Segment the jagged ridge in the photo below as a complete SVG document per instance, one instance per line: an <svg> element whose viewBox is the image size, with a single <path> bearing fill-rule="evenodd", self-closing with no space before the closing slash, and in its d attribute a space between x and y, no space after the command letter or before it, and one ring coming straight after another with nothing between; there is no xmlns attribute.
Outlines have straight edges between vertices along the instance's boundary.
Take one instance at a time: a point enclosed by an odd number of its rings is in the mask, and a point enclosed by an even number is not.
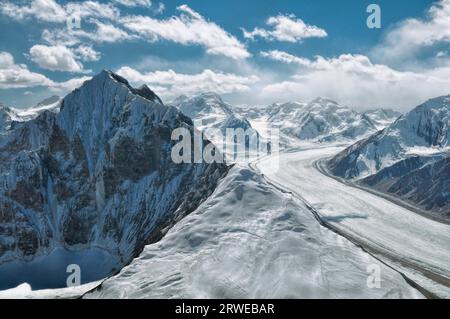
<svg viewBox="0 0 450 319"><path fill-rule="evenodd" d="M126 80L109 71L103 71L64 98L59 113L44 111L34 119L19 123L0 137L0 262L19 260L31 260L49 253L59 247L77 251L94 247L102 249L117 257L122 265L126 263L138 253L144 245L158 239L175 222L196 208L214 189L218 181L227 171L226 164L174 164L170 156L171 146L175 143L170 137L172 129L183 127L193 131L192 121L173 107L165 106L156 94L146 86L134 90Z"/></svg>

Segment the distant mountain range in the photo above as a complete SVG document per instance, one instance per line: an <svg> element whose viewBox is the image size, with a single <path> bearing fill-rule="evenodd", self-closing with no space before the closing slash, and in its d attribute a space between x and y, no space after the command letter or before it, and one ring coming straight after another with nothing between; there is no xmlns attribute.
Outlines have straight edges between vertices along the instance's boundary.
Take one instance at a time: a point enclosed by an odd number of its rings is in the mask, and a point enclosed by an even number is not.
<svg viewBox="0 0 450 319"><path fill-rule="evenodd" d="M37 117L41 113L45 111L59 112L61 99L60 97L55 95L48 98L40 102L36 106L26 109L20 109L9 107L4 106L0 104L0 131L9 129L12 122L21 122L30 120Z"/></svg>
<svg viewBox="0 0 450 319"><path fill-rule="evenodd" d="M283 134L288 138L293 138L299 140L321 142L337 142L335 141L347 142L362 138L383 128L395 120L401 114L391 110L379 109L360 113L329 99L319 97L308 103L291 102L287 103L278 103L263 107L240 108L241 112L250 119L256 121L264 121L267 126L278 127Z"/></svg>

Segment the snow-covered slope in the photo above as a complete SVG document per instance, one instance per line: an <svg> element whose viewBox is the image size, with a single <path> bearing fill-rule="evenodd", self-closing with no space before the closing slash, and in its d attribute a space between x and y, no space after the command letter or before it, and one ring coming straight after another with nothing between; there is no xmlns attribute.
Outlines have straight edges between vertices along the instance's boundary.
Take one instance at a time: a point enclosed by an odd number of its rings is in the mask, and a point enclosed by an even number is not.
<svg viewBox="0 0 450 319"><path fill-rule="evenodd" d="M89 298L422 298L421 294L409 285L399 273L381 263L344 238L321 226L302 201L289 194L281 192L266 182L260 174L248 168L235 166L219 185L214 194L194 212L175 225L160 242L145 247L143 253L117 275L104 281L100 287L84 297ZM382 278L380 288L371 288L367 284L369 267L379 267Z"/></svg>
<svg viewBox="0 0 450 319"><path fill-rule="evenodd" d="M11 269L10 263L35 262L41 265L47 261L62 260L56 256L64 256L63 260L73 260L74 254L87 253L76 258L86 261L86 265L92 265L91 256L103 256L102 264L116 269L127 262L139 252L146 243L155 241L175 222L196 208L214 189L218 181L227 171L225 164L176 164L171 160L172 130L179 127L184 127L193 132L192 121L175 108L163 105L160 99L146 86L136 89L131 87L125 79L111 72L103 71L64 98L60 103L60 112L42 111L35 119L16 123L13 128L0 136L0 273L7 275L4 269ZM36 282L40 289L44 287L43 279L46 275L56 277L53 267L43 267L53 273L41 273ZM19 272L15 279L18 284L36 277L27 277L26 272ZM101 269L103 275L114 269ZM19 264L26 269L27 265Z"/></svg>
<svg viewBox="0 0 450 319"><path fill-rule="evenodd" d="M32 290L32 288L29 284L25 283L13 288L1 291L0 292L0 299L79 299L82 295L98 286L102 281L96 281L92 282L78 286L56 289L52 289Z"/></svg>
<svg viewBox="0 0 450 319"><path fill-rule="evenodd" d="M383 129L392 123L399 117L402 115L401 113L391 109L387 109L379 108L381 109L377 109L366 111L363 114L371 120L371 121L377 128L379 130Z"/></svg>
<svg viewBox="0 0 450 319"><path fill-rule="evenodd" d="M60 108L62 99L58 96L54 95L40 102L36 106L26 109L15 109L15 113L17 114L17 121L27 121L36 118L40 114L45 111L58 112Z"/></svg>
<svg viewBox="0 0 450 319"><path fill-rule="evenodd" d="M35 118L44 111L59 112L61 98L57 96L53 96L46 99L39 103L35 106L27 109L21 109L9 107L0 104L0 133L6 131L10 129L13 122L19 122L28 121Z"/></svg>
<svg viewBox="0 0 450 319"><path fill-rule="evenodd" d="M17 115L14 110L1 104L0 105L0 134L5 131L9 130L10 127L12 122L17 116Z"/></svg>
<svg viewBox="0 0 450 319"><path fill-rule="evenodd" d="M320 148L300 149L282 153L278 160L280 169L274 169L272 164L273 158L268 157L258 162L257 166L268 180L300 197L316 210L317 215L326 224L386 261L390 265L404 273L407 277L432 294L441 298L450 298L450 247L449 243L450 225L439 222L415 213L404 206L400 206L380 196L341 182L331 177L322 170L317 169L317 162L329 157L343 150L343 147L327 146Z"/></svg>
<svg viewBox="0 0 450 319"><path fill-rule="evenodd" d="M446 160L450 155L450 95L432 99L420 105L398 119L385 129L349 147L329 161L330 172L338 176L349 179L359 179L366 178L362 182L383 191L398 195L427 209L434 209L450 215L450 195L447 186L450 181L450 173L446 168ZM433 187L428 187L429 182Z"/></svg>

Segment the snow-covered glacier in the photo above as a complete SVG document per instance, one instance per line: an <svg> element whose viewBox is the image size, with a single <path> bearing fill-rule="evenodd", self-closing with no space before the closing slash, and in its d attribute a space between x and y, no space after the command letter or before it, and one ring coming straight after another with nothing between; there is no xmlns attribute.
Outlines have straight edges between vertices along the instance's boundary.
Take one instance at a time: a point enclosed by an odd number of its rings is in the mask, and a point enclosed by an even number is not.
<svg viewBox="0 0 450 319"><path fill-rule="evenodd" d="M106 280L96 289L84 295L85 298L423 298L422 294L405 281L401 274L370 255L346 239L322 226L303 202L291 194L283 192L266 182L261 174L251 168L235 166L219 185L212 195L194 212L175 225L161 241L147 246L139 257L135 259L117 275ZM380 287L374 287L367 283L371 267L379 269L382 276Z"/></svg>

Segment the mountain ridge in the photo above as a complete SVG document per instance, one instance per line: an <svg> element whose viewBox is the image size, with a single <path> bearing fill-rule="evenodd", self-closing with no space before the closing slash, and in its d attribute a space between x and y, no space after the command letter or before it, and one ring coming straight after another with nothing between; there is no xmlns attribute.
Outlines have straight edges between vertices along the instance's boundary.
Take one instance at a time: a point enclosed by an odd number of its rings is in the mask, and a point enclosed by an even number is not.
<svg viewBox="0 0 450 319"><path fill-rule="evenodd" d="M422 208L450 217L450 195L446 190L450 184L450 179L447 160L450 156L450 94L428 100L400 117L393 123L384 129L352 145L331 159L328 163L329 170L335 175L367 185L381 191L396 195L402 199L412 202ZM438 170L441 174L435 174Z"/></svg>
<svg viewBox="0 0 450 319"><path fill-rule="evenodd" d="M164 105L158 97L148 88L132 89L127 81L105 70L62 99L60 112L42 111L37 117L17 124L0 137L0 228L0 263L11 261L30 261L39 256L44 256L59 248L80 252L96 247L108 252L119 259L118 267L126 263L137 254L148 241L157 239L178 220L193 210L208 197L228 169L226 165L218 163L176 164L171 160L171 148L175 142L171 140L171 130L182 126L193 132L192 121L174 107ZM44 278L21 278L38 287L45 287Z"/></svg>

